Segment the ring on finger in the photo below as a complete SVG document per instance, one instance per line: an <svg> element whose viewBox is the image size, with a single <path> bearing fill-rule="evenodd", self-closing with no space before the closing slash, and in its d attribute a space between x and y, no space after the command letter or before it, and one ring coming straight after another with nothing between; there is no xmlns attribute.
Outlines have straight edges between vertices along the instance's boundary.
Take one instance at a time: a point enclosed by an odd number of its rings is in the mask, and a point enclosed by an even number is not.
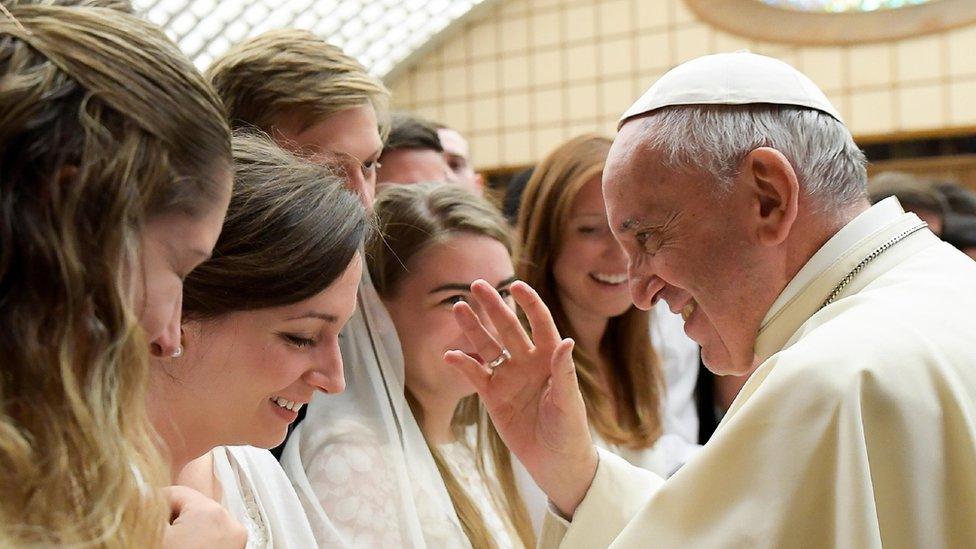
<svg viewBox="0 0 976 549"><path fill-rule="evenodd" d="M511 359L511 355L509 351L503 348L500 355L495 359L486 365L489 369L493 370L500 366L506 362Z"/></svg>

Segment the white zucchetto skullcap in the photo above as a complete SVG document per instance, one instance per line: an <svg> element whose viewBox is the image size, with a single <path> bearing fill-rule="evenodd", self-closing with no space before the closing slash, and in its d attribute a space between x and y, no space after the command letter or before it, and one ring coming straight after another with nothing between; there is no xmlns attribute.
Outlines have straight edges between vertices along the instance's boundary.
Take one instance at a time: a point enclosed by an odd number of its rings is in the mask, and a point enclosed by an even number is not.
<svg viewBox="0 0 976 549"><path fill-rule="evenodd" d="M841 116L819 88L806 76L785 62L770 57L754 54L747 51L702 56L686 62L670 70L652 85L621 117L618 128L629 119L667 106L684 105L731 105L764 104L791 105L819 110L843 123Z"/></svg>

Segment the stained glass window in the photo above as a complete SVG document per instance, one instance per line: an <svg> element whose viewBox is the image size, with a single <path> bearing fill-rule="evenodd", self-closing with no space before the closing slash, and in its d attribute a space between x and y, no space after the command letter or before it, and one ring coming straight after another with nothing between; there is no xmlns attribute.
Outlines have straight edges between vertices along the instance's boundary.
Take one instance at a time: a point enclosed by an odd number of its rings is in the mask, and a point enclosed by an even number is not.
<svg viewBox="0 0 976 549"><path fill-rule="evenodd" d="M764 3L774 7L799 11L812 12L840 13L851 12L868 12L895 9L928 3L936 0L760 0Z"/></svg>

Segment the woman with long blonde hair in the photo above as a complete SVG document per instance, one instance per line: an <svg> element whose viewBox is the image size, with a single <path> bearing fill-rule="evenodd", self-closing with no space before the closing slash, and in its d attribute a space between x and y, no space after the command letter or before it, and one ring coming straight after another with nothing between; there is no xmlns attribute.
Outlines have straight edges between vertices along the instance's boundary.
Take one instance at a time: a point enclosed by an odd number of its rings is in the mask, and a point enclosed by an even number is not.
<svg viewBox="0 0 976 549"><path fill-rule="evenodd" d="M487 279L504 295L515 278L507 227L501 214L482 199L455 185L427 183L403 186L392 186L379 193L375 207L380 232L385 238L375 239L367 249L368 266L377 290L392 319L403 350L407 402L418 421L469 542L474 547L533 547L536 541L513 471L511 457L484 411L472 386L443 360L445 351L469 346L453 319L452 304L468 299L470 283L478 279Z"/></svg>
<svg viewBox="0 0 976 549"><path fill-rule="evenodd" d="M661 439L664 432L665 382L660 359L651 340L650 313L635 308L629 294L626 256L610 231L601 189L601 177L612 140L597 134L579 136L559 146L536 167L524 191L517 226L517 271L519 279L534 287L551 311L560 333L577 341L572 355L595 441L633 463L665 476L680 466L690 443L677 444L668 437ZM677 460L672 446L682 448Z"/></svg>
<svg viewBox="0 0 976 549"><path fill-rule="evenodd" d="M113 9L25 2L4 2L0 23L0 312L0 495L0 546L158 546L162 540L178 545L195 525L197 539L208 541L203 518L221 523L220 513L185 513L198 501L188 491L171 491L169 515L155 489L162 479L159 457L150 433L145 404L149 347L158 355L178 354L182 278L208 256L218 236L230 190L230 139L220 102L186 57L155 26ZM233 532L217 539L236 541L240 537Z"/></svg>

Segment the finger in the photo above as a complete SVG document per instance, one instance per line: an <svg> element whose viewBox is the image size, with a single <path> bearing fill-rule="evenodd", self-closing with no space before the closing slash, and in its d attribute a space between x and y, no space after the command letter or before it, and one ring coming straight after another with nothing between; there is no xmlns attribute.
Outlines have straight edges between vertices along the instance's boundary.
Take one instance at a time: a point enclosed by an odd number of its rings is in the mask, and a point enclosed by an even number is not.
<svg viewBox="0 0 976 549"><path fill-rule="evenodd" d="M526 333L517 316L510 306L506 304L494 287L482 280L477 280L472 284L471 288L476 300L484 310L497 331L498 337L506 348L514 354L521 354L529 351L533 348L532 341Z"/></svg>
<svg viewBox="0 0 976 549"><path fill-rule="evenodd" d="M480 395L487 390L491 375L491 371L472 357L461 351L453 350L445 353L444 358L447 363L465 376Z"/></svg>
<svg viewBox="0 0 976 549"><path fill-rule="evenodd" d="M517 281L510 286L513 297L518 305L523 311L529 323L532 333L532 337L536 346L549 347L557 345L561 338L550 311L536 291L527 284L521 281Z"/></svg>
<svg viewBox="0 0 976 549"><path fill-rule="evenodd" d="M491 361L502 354L502 347L490 333L470 306L464 302L458 302L453 308L455 320L462 329L465 336L474 347L477 353L486 361Z"/></svg>
<svg viewBox="0 0 976 549"><path fill-rule="evenodd" d="M188 487L177 485L164 487L161 489L165 499L166 499L170 509L170 524L177 519L184 511L187 507L191 505L198 496L203 496L198 492Z"/></svg>
<svg viewBox="0 0 976 549"><path fill-rule="evenodd" d="M567 338L559 342L552 356L551 368L552 390L553 399L557 406L562 408L579 399L580 392L574 362L572 358L572 352L576 343L571 339Z"/></svg>

